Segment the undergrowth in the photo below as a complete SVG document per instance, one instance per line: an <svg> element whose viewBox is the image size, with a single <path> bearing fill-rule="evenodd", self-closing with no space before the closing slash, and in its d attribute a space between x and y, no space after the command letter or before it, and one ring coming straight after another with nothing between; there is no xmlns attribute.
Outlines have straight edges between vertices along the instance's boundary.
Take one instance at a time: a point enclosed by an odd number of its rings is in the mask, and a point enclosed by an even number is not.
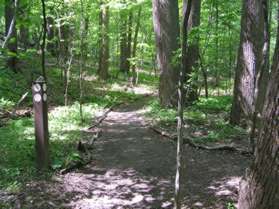
<svg viewBox="0 0 279 209"><path fill-rule="evenodd" d="M79 103L74 101L79 99L78 82L73 79L70 84L69 95L70 104L67 106L63 106L63 87L58 69L54 69L49 76L48 84L49 112L49 126L50 140L51 170L42 177L50 177L54 171L64 168L74 160L80 156L77 150L77 143L83 136L83 130L87 128L92 124L92 120L103 112L107 108L113 105L123 102L131 102L141 97L135 94L131 91L124 89L122 84L113 83L105 84L96 80L92 81L84 80L83 117L81 121L79 110ZM3 189L12 192L18 191L24 183L38 178L35 167L34 134L34 125L33 118L23 118L11 119L6 122L4 126L0 128L0 186L0 190ZM22 78L22 74L15 74L13 78L11 72L0 77L1 90L0 109L8 111L12 110L17 101L20 97L29 87L27 82L21 82ZM32 98L30 94L21 107L32 106ZM14 86L12 93L8 91ZM19 82L17 85L13 82Z"/></svg>
<svg viewBox="0 0 279 209"><path fill-rule="evenodd" d="M193 140L201 143L223 141L229 141L233 139L242 138L246 136L246 131L240 127L229 124L228 119L229 112L231 104L231 96L213 96L215 97L202 98L190 107L186 107L184 111L184 120L187 125L189 125ZM146 115L152 119L153 119L154 123L165 128L169 128L175 131L177 113L176 109L166 108L161 107L158 100L154 98L147 106L147 111Z"/></svg>

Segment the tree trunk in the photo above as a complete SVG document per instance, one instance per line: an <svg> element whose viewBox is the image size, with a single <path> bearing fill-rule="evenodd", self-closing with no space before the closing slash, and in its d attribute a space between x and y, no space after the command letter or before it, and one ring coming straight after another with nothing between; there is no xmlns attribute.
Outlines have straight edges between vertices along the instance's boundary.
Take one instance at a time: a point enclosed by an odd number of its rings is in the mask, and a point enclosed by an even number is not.
<svg viewBox="0 0 279 209"><path fill-rule="evenodd" d="M17 72L18 68L17 70L17 37L16 20L16 16L17 0L5 0L5 31L7 46L8 51L9 49L9 53L7 61L7 66L15 72Z"/></svg>
<svg viewBox="0 0 279 209"><path fill-rule="evenodd" d="M175 194L174 209L180 209L181 207L181 188L180 190L182 171L182 153L183 131L183 119L184 93L184 88L183 86L185 74L184 76L183 61L182 59L181 66L179 73L178 91L177 110L178 119L177 122L177 153L176 160L177 162L175 184ZM188 32L187 32L190 13L191 13L192 5L192 0L188 0L186 10L183 11L183 20L184 18L183 25L183 42L186 52L187 50Z"/></svg>
<svg viewBox="0 0 279 209"><path fill-rule="evenodd" d="M138 76L136 70L136 62L135 64L136 60L135 61L136 57L136 53L138 40L138 34L140 26L140 22L141 18L142 7L140 7L138 11L137 20L134 36L133 45L132 54L132 58L134 59L132 67L132 71L133 75L132 80L133 85L136 85L138 80Z"/></svg>
<svg viewBox="0 0 279 209"><path fill-rule="evenodd" d="M100 78L103 80L105 80L107 79L109 75L108 71L109 67L109 22L109 6L102 6L101 4L100 15L100 38L99 65L98 73Z"/></svg>
<svg viewBox="0 0 279 209"><path fill-rule="evenodd" d="M188 83L189 87L187 98L187 103L191 103L197 100L198 96L197 91L198 87L196 83L198 79L194 79L190 81L189 80L193 72L198 70L199 62L199 37L198 32L197 34L195 30L195 33L191 39L192 40L189 40L188 50L185 49L185 44L184 42L182 47L185 54L183 57L185 59L183 68L185 72L186 82ZM187 24L188 26L187 31L184 30L186 29L182 29L183 33L187 32L188 30L189 36L200 24L200 23L201 0L196 0L192 2L192 6L190 16ZM183 10L186 11L187 5L187 0L183 0Z"/></svg>
<svg viewBox="0 0 279 209"><path fill-rule="evenodd" d="M260 132L256 146L255 159L245 179L241 181L240 194L238 204L238 209L278 209L278 200L276 200L279 190L279 149L279 125L278 121L279 109L279 87L278 83L279 79L279 59L278 55L279 51L279 30L277 33L277 43L274 55L271 77L271 80L269 81L268 90L265 98L265 102L263 110L263 126Z"/></svg>
<svg viewBox="0 0 279 209"><path fill-rule="evenodd" d="M57 50L55 49L57 49L55 41L55 25L54 18L52 16L48 16L47 19L47 47L46 47L49 52L54 56L58 55L57 54Z"/></svg>
<svg viewBox="0 0 279 209"><path fill-rule="evenodd" d="M262 0L244 0L243 4L241 26L240 44L239 48L237 64L235 77L234 92L234 96L231 113L230 119L230 123L235 125L239 125L241 118L251 119L251 117L254 111L255 99L256 79L261 70L262 62L264 41L263 37L264 31L264 24L263 11Z"/></svg>
<svg viewBox="0 0 279 209"><path fill-rule="evenodd" d="M20 1L19 4L19 12L18 19L20 19L19 30L19 40L18 40L23 48L26 50L29 46L29 29L27 25L28 25L28 15L30 11L30 10L27 3L25 2Z"/></svg>
<svg viewBox="0 0 279 209"><path fill-rule="evenodd" d="M153 21L156 40L157 54L157 59L158 67L160 71L159 92L160 104L165 107L172 106L176 106L177 102L177 87L179 71L180 66L178 60L175 60L176 56L175 56L179 48L179 27L178 4L177 0L153 0Z"/></svg>
<svg viewBox="0 0 279 209"><path fill-rule="evenodd" d="M131 9L129 12L128 22L127 29L128 36L127 34L127 50L126 48L127 54L127 58L126 58L128 73L130 70L130 61L129 59L131 58L132 48L132 33L133 17L133 12Z"/></svg>
<svg viewBox="0 0 279 209"><path fill-rule="evenodd" d="M121 11L120 17L121 21L120 26L120 71L126 74L128 74L129 71L127 63L127 45L128 41L127 26L127 16L124 10L122 13Z"/></svg>
<svg viewBox="0 0 279 209"><path fill-rule="evenodd" d="M262 0L263 5L264 25L264 40L263 53L263 57L261 65L261 69L256 78L255 95L254 97L255 103L254 111L252 121L252 126L250 136L250 142L253 152L254 150L255 143L253 139L257 137L258 131L261 126L262 119L261 118L262 111L265 97L267 84L268 82L270 65L269 61L270 57L270 29L269 12L268 7L269 9L269 4L270 0Z"/></svg>

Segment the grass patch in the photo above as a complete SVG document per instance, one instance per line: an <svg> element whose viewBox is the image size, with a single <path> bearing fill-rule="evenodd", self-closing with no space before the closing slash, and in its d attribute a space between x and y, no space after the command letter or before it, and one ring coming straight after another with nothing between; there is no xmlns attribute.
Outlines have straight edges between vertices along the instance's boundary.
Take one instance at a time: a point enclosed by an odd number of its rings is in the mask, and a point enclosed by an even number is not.
<svg viewBox="0 0 279 209"><path fill-rule="evenodd" d="M227 96L221 96L219 97L215 96L207 99L206 98L202 98L192 106L185 108L184 114L184 119L189 126L192 134L193 140L201 143L227 141L240 138L247 136L247 131L237 126L231 126L227 120L229 111L231 106L231 97ZM176 109L164 108L161 107L158 100L154 99L147 105L147 109L146 116L152 118L156 124L165 128L169 128L175 131L176 125L176 119L177 113Z"/></svg>
<svg viewBox="0 0 279 209"><path fill-rule="evenodd" d="M92 120L97 114L99 115L106 108L112 105L123 102L131 102L142 97L135 94L131 91L126 90L122 85L116 82L107 84L96 80L90 81L84 80L83 117L81 121L79 110L79 103L75 101L79 98L78 83L74 78L70 85L69 94L70 106L61 106L63 103L63 87L58 69L54 69L49 77L48 89L50 109L49 116L50 147L51 161L53 170L42 177L48 177L52 175L55 170L65 167L73 161L79 158L79 154L76 149L77 143L81 138L86 137L82 130L87 128L92 124ZM24 183L38 178L35 167L34 134L34 127L33 118L21 118L14 120L9 120L5 126L0 128L0 163L0 189L4 189L10 191L18 191ZM3 90L5 94L1 94L0 103L0 108L5 109L11 109L24 91L19 89L25 89L27 85L23 83L15 88L16 96L14 92L10 95L8 90ZM32 105L32 98L28 98L24 105ZM1 78L0 83L6 81ZM12 77L10 82L14 81Z"/></svg>

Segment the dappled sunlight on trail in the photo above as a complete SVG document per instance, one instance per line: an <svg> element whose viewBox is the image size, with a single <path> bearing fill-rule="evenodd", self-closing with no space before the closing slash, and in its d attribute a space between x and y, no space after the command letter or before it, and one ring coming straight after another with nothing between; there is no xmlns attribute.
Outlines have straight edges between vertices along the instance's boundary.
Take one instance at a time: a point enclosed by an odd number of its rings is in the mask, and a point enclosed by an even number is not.
<svg viewBox="0 0 279 209"><path fill-rule="evenodd" d="M52 182L43 182L31 183L26 189L28 194L22 202L24 206L30 206L40 208L63 208L86 209L150 209L173 208L173 186L175 170L175 157L176 147L174 142L160 136L151 130L141 113L146 101L141 100L131 105L123 105L111 112L99 127L103 132L102 136L95 141L93 152L93 162L82 169L63 175L54 176ZM184 173L182 186L183 202L184 208L225 209L227 204L236 200L239 179L248 163L249 159L230 152L212 152L185 147L184 163Z"/></svg>

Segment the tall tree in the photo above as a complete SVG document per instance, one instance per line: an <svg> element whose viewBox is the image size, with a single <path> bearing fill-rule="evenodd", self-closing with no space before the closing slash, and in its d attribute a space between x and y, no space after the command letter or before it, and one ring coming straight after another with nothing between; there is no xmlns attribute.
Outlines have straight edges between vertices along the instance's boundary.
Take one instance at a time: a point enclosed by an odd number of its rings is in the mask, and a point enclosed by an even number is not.
<svg viewBox="0 0 279 209"><path fill-rule="evenodd" d="M104 80L105 80L108 78L109 60L109 7L110 6L102 4L100 10L100 18L99 22L100 28L100 39L99 58L99 66L98 73L100 78Z"/></svg>
<svg viewBox="0 0 279 209"><path fill-rule="evenodd" d="M263 7L262 0L243 0L240 41L237 64L235 77L234 92L234 96L230 119L231 124L240 124L241 118L251 119L251 117L254 111L255 101L255 89L257 89L257 77L263 69L262 67L263 61L263 52L264 40L263 36L264 32L264 22Z"/></svg>
<svg viewBox="0 0 279 209"><path fill-rule="evenodd" d="M140 6L138 11L137 18L136 26L134 36L132 52L132 57L134 60L132 67L132 71L133 75L132 80L133 85L137 84L138 76L137 76L135 60L136 56L137 47L138 39L138 35L140 26L141 14L142 10L142 6Z"/></svg>
<svg viewBox="0 0 279 209"><path fill-rule="evenodd" d="M261 130L257 141L255 153L255 158L250 170L241 183L240 194L238 204L239 209L278 209L278 199L276 202L276 195L278 195L279 189L279 130L278 116L279 114L279 87L278 83L279 79L279 27L278 27L276 48L274 54L271 78L269 82L263 112L263 126ZM278 22L279 24L279 17Z"/></svg>
<svg viewBox="0 0 279 209"><path fill-rule="evenodd" d="M179 71L180 67L176 54L179 48L179 21L178 0L153 0L153 21L156 40L157 54L157 59L158 67L160 71L159 92L160 104L165 107L170 106L176 106L177 102L177 87Z"/></svg>
<svg viewBox="0 0 279 209"><path fill-rule="evenodd" d="M184 94L184 90L183 85L185 78L183 66L185 57L184 56L181 63L181 67L179 71L178 93L177 112L178 117L177 124L177 150L176 161L177 165L176 169L175 188L175 194L174 209L180 209L181 207L181 188L180 190L182 171L182 155L183 127L183 118ZM188 1L183 3L188 5L187 6L186 8L183 12L183 22L182 26L183 34L183 45L184 49L182 50L186 50L183 55L187 54L188 46L187 47L188 38L189 18L191 11L192 7L193 8L192 4L193 4L192 0L186 0Z"/></svg>
<svg viewBox="0 0 279 209"><path fill-rule="evenodd" d="M250 141L253 151L255 144L254 139L257 135L262 121L260 116L261 116L265 97L267 84L269 76L270 64L270 60L269 62L270 56L270 25L271 23L269 17L269 2L271 5L272 0L262 0L263 9L264 21L264 34L263 56L261 68L261 69L256 78L255 94L254 97L255 102L255 106L253 109L254 113L253 111L252 126L250 136Z"/></svg>
<svg viewBox="0 0 279 209"><path fill-rule="evenodd" d="M16 21L16 17L18 0L5 0L5 35L6 37L4 43L2 47L5 48L5 43L10 54L9 55L7 61L7 66L11 69L16 72L17 70L17 36Z"/></svg>
<svg viewBox="0 0 279 209"><path fill-rule="evenodd" d="M186 50L186 45L183 41L183 47L182 45L184 55L183 56L183 68L185 72L185 77L187 82L191 77L192 72L198 68L199 64L199 36L196 30L198 26L199 28L200 22L201 4L201 0L196 0L192 2L192 6L191 6L189 19L187 25L187 30L184 29L186 28L182 28L183 35L184 37L188 30L188 33L191 35L192 32L192 36L190 40L189 38L188 50ZM188 82L189 85L188 97L187 98L188 102L192 102L196 100L197 100L198 96L197 91L198 86L197 88L196 80L192 80L191 82ZM183 6L184 14L187 9L188 5L188 0L183 0ZM182 21L186 21L184 15L184 20Z"/></svg>
<svg viewBox="0 0 279 209"><path fill-rule="evenodd" d="M18 11L18 19L20 20L19 27L19 40L18 40L23 48L26 50L28 48L29 44L29 29L28 25L29 19L30 7L29 7L27 2L25 1L21 1L19 2Z"/></svg>
<svg viewBox="0 0 279 209"><path fill-rule="evenodd" d="M128 56L127 48L128 38L127 28L128 22L127 14L125 10L123 11L121 11L120 16L121 21L120 24L120 71L127 74L129 71L129 67L127 58Z"/></svg>

